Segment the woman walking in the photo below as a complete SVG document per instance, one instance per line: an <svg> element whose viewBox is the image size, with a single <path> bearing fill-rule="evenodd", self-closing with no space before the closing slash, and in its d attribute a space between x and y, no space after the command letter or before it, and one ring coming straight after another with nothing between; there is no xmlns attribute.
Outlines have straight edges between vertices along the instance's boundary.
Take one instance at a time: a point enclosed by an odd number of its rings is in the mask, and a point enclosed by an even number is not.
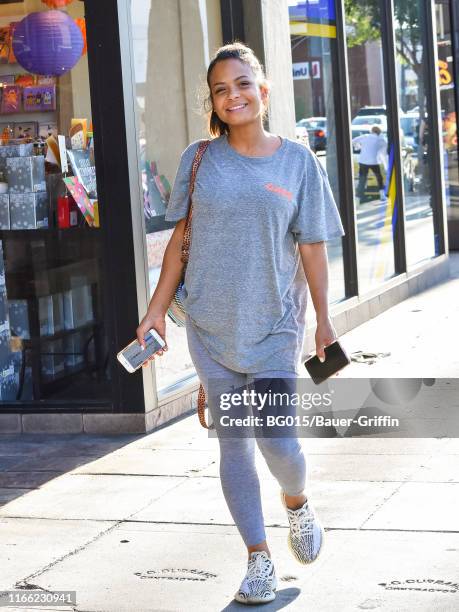
<svg viewBox="0 0 459 612"><path fill-rule="evenodd" d="M266 537L261 503L259 480L255 466L255 438L251 437L228 438L220 434L218 400L209 382L213 380L224 381L231 390L259 380L294 379L301 374L300 361L305 329L306 287L308 283L317 318L316 349L319 358L324 359L324 348L337 338L328 313L328 263L324 241L342 236L344 232L325 172L314 154L301 143L268 132L262 127L269 97L269 86L260 63L251 50L239 42L220 47L209 65L207 75L211 139L200 163L194 187L191 244L185 280L186 331L191 358L206 392L209 411L216 426L220 449L220 476L222 489L229 509L248 551L248 569L234 599L247 604L268 602L274 600L277 580ZM299 562L306 564L316 560L323 542L324 531L305 493L306 462L297 436L256 439L271 472L279 483L290 526L289 543L292 553ZM153 327L165 339L166 313L182 273L181 248L188 209L188 193L193 162L201 141L190 144L183 152L166 213L166 220L178 222L165 251L160 277L146 315L137 329L138 340L142 345L145 332Z"/></svg>

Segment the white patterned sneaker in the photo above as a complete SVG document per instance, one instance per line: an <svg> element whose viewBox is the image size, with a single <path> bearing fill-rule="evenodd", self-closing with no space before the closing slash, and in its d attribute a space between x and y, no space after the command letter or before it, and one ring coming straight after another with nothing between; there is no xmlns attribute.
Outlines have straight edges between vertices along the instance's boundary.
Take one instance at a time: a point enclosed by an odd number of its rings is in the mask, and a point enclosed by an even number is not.
<svg viewBox="0 0 459 612"><path fill-rule="evenodd" d="M238 591L234 596L235 600L241 603L248 604L258 604L267 603L273 601L276 596L275 591L277 587L277 580L273 563L268 555L265 551L255 551L250 554L247 573Z"/></svg>
<svg viewBox="0 0 459 612"><path fill-rule="evenodd" d="M287 511L290 528L288 539L289 546L292 553L299 562L303 564L308 564L314 561L318 556L323 546L324 536L324 530L319 520L315 517L313 509L307 500L302 507L296 510L288 508L285 499L285 494L281 489L281 496L282 502Z"/></svg>

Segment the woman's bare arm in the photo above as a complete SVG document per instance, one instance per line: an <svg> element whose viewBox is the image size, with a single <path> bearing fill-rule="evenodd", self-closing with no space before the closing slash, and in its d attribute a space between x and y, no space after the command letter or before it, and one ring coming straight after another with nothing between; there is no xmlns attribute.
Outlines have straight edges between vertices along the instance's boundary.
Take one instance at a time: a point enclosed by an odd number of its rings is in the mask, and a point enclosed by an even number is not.
<svg viewBox="0 0 459 612"><path fill-rule="evenodd" d="M139 342L143 347L145 344L144 337L147 331L154 328L165 341L166 326L165 317L174 294L183 272L184 265L181 260L181 252L186 219L182 219L177 224L167 245L163 258L159 280L149 304L146 315L141 322L136 332Z"/></svg>
<svg viewBox="0 0 459 612"><path fill-rule="evenodd" d="M303 266L316 314L317 328L315 337L316 345L316 353L321 360L325 359L324 347L333 342L337 336L329 316L328 303L328 260L325 242L316 242L318 243L300 244L299 247Z"/></svg>

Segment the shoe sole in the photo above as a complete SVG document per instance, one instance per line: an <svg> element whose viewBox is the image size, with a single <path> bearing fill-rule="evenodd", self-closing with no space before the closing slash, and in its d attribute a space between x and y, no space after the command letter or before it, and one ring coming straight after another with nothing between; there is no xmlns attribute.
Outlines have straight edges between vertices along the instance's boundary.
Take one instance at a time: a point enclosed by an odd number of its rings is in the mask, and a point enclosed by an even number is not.
<svg viewBox="0 0 459 612"><path fill-rule="evenodd" d="M291 552L294 557L300 564L305 565L309 565L317 560L322 552L324 545L325 537L325 532L323 526L318 520L321 536L321 545L317 554L312 560L306 561L299 557L297 553L293 547L291 540L291 533L288 534L287 539L289 548ZM283 506L287 509L287 507L282 489L280 493Z"/></svg>
<svg viewBox="0 0 459 612"><path fill-rule="evenodd" d="M263 599L249 599L251 600L239 599L235 594L234 599L239 603L240 603L248 605L257 605L271 602L276 598L276 594L273 589L272 597Z"/></svg>

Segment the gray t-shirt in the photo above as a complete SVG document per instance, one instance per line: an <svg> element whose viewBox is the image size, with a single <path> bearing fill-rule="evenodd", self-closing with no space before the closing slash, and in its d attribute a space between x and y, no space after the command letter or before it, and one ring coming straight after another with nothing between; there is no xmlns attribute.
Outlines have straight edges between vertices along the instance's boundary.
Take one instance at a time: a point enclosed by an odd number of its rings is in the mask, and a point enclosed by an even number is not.
<svg viewBox="0 0 459 612"><path fill-rule="evenodd" d="M238 153L228 142L225 135L212 140L202 159L195 182L190 253L185 278L185 309L199 337L214 359L232 370L245 373L256 373L268 370L293 371L300 375L300 360L304 338L306 305L306 280L297 243L310 243L333 239L345 234L326 174L316 156L304 145L284 137L281 146L268 157L249 157ZM199 141L195 141L183 152L166 212L166 221L177 221L187 216L188 192L192 163Z"/></svg>

